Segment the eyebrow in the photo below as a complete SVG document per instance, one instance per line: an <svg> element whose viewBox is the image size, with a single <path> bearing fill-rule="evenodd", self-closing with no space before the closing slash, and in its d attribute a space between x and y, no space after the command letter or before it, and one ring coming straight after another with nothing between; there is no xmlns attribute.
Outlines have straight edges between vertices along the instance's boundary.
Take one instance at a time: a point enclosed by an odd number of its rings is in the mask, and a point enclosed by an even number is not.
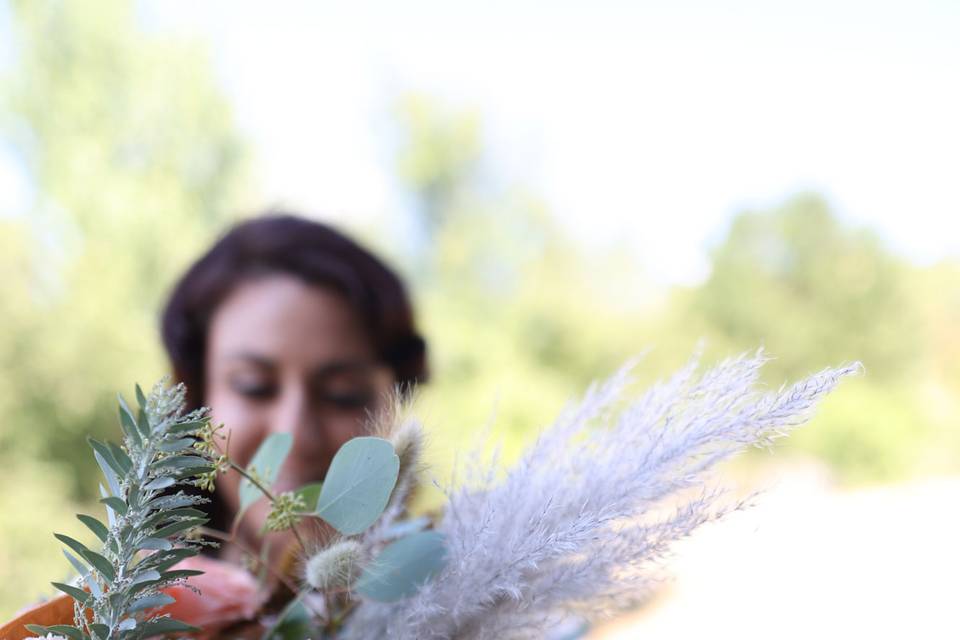
<svg viewBox="0 0 960 640"><path fill-rule="evenodd" d="M312 376L319 377L341 373L345 373L367 369L372 367L377 363L371 359L361 359L359 360L336 360L325 364L317 368L312 372ZM244 360L261 367L271 369L276 367L275 361L269 357L259 354L248 352L235 353L227 357L233 360Z"/></svg>

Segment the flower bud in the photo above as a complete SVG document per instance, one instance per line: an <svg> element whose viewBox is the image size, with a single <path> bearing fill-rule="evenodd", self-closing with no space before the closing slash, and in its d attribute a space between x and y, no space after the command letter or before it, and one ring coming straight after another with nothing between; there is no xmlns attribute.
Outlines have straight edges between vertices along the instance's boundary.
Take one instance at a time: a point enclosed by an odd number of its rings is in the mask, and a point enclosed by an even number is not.
<svg viewBox="0 0 960 640"><path fill-rule="evenodd" d="M317 552L307 560L304 571L305 580L315 589L322 590L349 586L352 578L357 572L361 554L361 545L353 540L342 540L328 547Z"/></svg>

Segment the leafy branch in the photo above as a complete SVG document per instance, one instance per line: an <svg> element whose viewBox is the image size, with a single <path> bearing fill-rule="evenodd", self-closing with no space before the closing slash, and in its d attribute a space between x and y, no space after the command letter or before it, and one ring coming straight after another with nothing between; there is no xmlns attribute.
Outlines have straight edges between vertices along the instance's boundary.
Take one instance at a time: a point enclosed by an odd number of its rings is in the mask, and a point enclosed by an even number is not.
<svg viewBox="0 0 960 640"><path fill-rule="evenodd" d="M33 633L64 635L72 640L138 640L173 633L192 631L196 628L166 616L150 617L156 609L175 601L162 590L200 572L173 568L180 561L198 554L202 544L191 534L208 520L204 511L197 508L209 499L182 490L197 485L206 474L216 473L219 460L194 444L212 438L213 429L204 410L183 414L185 391L183 385L168 387L162 382L155 385L148 397L136 386L138 410L135 416L121 396L119 400L119 417L124 436L122 446L89 439L107 485L100 487L108 523L88 515L77 516L103 544L96 552L70 536L55 534L69 549L63 553L81 576L81 585L52 584L75 600L74 625L28 626Z"/></svg>
<svg viewBox="0 0 960 640"><path fill-rule="evenodd" d="M213 427L205 410L183 414L185 387L166 387L161 381L147 396L136 386L138 410L135 415L121 397L119 408L123 445L89 440L107 486L100 485L108 523L84 514L77 516L103 544L96 552L70 536L55 534L69 549L63 552L80 576L75 584L53 583L74 600L74 625L26 626L40 636L56 635L74 640L136 640L200 630L157 611L175 601L166 588L204 572L175 568L180 561L198 554L203 545L217 544L199 539L210 533L205 512L197 508L210 500L184 488L214 489L217 475L232 469L241 475L240 506L233 529L248 507L264 496L271 504L264 531L292 530L306 558L302 589L285 578L280 580L294 591L295 597L264 633L263 638L327 637L338 632L360 598L391 601L411 595L441 567L445 553L442 535L421 530L425 523L395 523L412 482L420 445L420 432L406 427L383 430L391 438L361 437L349 441L336 453L324 482L306 485L294 491L278 492L272 488L292 446L291 434L273 434L264 440L248 466L239 466L219 444L221 427ZM296 527L307 516L325 521L341 536L311 554ZM314 609L315 594L327 604L322 612ZM232 542L234 535L217 532L212 537Z"/></svg>

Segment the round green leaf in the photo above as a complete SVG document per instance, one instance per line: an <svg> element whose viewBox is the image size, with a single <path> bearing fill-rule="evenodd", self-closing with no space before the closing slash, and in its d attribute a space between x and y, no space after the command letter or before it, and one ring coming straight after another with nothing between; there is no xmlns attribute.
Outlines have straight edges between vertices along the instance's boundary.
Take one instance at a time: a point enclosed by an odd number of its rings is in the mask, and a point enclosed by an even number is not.
<svg viewBox="0 0 960 640"><path fill-rule="evenodd" d="M301 487L294 492L297 496L301 498L306 506L307 510L312 512L316 510L322 488L322 483L311 483Z"/></svg>
<svg viewBox="0 0 960 640"><path fill-rule="evenodd" d="M358 437L350 440L339 449L332 462L322 487L316 513L344 535L354 535L363 531L376 521L383 511L396 484L399 468L399 459L390 443L383 439L372 437Z"/></svg>
<svg viewBox="0 0 960 640"><path fill-rule="evenodd" d="M247 468L248 472L255 471L257 476L268 489L275 481L293 443L293 436L289 433L275 433L268 436L261 444ZM263 495L261 491L247 479L242 479L239 487L240 503L240 511L244 510Z"/></svg>
<svg viewBox="0 0 960 640"><path fill-rule="evenodd" d="M391 602L413 595L427 580L445 566L446 552L443 534L435 531L423 531L408 536L386 546L377 558L367 566L356 583L355 590L367 598L383 602Z"/></svg>

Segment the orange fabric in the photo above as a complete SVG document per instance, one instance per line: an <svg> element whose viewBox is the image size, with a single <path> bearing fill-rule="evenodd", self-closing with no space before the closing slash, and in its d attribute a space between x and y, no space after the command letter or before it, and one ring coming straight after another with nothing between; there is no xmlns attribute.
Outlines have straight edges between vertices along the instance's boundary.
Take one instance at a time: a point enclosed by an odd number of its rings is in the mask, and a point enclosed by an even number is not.
<svg viewBox="0 0 960 640"><path fill-rule="evenodd" d="M204 574L187 578L187 584L201 591L202 595L185 586L177 585L167 588L163 592L176 598L176 602L160 609L156 614L169 614L176 619L201 628L208 632L254 617L264 600L264 594L259 591L256 581L250 573L239 567L225 562L199 556L187 559L176 565L175 569L192 569L203 570ZM73 624L73 599L66 595L61 595L50 600L25 609L15 618L0 628L0 640L20 640L35 636L23 625L32 624L47 626L59 624Z"/></svg>
<svg viewBox="0 0 960 640"><path fill-rule="evenodd" d="M25 628L25 624L35 624L45 626L60 624L73 624L74 602L72 598L64 594L42 603L30 607L20 612L17 617L0 628L0 640L21 640L36 635Z"/></svg>

